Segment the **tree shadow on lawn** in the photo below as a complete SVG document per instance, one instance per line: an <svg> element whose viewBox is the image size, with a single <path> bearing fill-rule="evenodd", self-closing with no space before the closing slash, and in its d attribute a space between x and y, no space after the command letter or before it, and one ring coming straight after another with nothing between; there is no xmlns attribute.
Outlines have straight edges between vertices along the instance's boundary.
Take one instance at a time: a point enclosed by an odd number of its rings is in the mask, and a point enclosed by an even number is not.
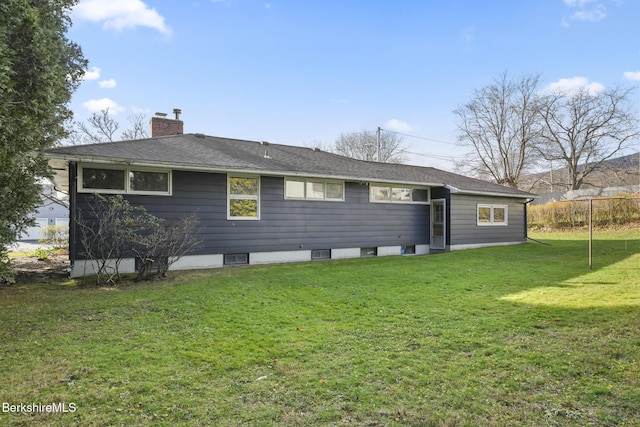
<svg viewBox="0 0 640 427"><path fill-rule="evenodd" d="M525 289L501 297L502 300L525 304L571 308L620 307L640 307L640 240L593 240L592 271L588 265L588 241L572 240L548 241L552 246L548 254L556 258L540 266L534 281ZM544 259L545 248L535 251Z"/></svg>

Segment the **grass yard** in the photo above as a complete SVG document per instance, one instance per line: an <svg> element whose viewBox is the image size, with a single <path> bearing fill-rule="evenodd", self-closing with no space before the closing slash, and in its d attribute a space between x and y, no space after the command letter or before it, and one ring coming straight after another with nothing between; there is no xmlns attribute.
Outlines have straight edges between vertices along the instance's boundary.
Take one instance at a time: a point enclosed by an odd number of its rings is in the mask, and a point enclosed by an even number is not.
<svg viewBox="0 0 640 427"><path fill-rule="evenodd" d="M253 426L492 426L521 425L540 426L640 426L640 235L627 232L599 235L594 245L594 270L589 272L585 234L532 235L548 243L463 251L430 256L372 258L175 273L170 280L151 283L131 283L116 289L84 287L75 282L0 287L0 426L248 425ZM66 413L30 412L24 405L65 404Z"/></svg>

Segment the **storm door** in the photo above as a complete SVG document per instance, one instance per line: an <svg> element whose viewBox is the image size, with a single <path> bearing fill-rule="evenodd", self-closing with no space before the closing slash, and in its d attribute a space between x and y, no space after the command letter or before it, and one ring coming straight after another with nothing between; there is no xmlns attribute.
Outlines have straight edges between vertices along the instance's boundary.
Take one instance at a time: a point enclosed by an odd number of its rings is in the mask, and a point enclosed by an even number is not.
<svg viewBox="0 0 640 427"><path fill-rule="evenodd" d="M430 248L436 250L444 250L446 247L446 216L445 214L446 204L444 199L440 199L436 200L432 200L431 209L432 209L431 216L431 241Z"/></svg>

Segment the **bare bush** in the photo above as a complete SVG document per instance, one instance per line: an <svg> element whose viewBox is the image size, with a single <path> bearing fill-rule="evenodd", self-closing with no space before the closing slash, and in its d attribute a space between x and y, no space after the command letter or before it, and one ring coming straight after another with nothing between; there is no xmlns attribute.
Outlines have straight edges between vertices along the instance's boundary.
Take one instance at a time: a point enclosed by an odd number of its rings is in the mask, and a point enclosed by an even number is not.
<svg viewBox="0 0 640 427"><path fill-rule="evenodd" d="M137 278L141 281L155 277L164 277L172 264L196 247L201 242L194 237L198 223L198 218L194 213L179 219L169 220L159 220L154 223L153 227L138 235L137 244L132 248L140 264Z"/></svg>
<svg viewBox="0 0 640 427"><path fill-rule="evenodd" d="M93 266L97 282L115 285L120 281L120 264L125 257L134 256L139 262L138 280L165 276L170 266L179 259L197 246L200 242L194 237L198 221L196 215L190 215L178 220L165 220L149 213L142 207L134 207L120 195L108 197L94 195L89 197L88 207L78 219L82 247L81 255L86 256Z"/></svg>
<svg viewBox="0 0 640 427"><path fill-rule="evenodd" d="M126 250L131 234L131 219L133 207L120 195L107 198L99 195L93 195L88 198L87 209L80 214L77 220L80 233L80 242L82 246L80 254L87 257L93 267L97 283L117 284L120 279L119 266L125 256Z"/></svg>

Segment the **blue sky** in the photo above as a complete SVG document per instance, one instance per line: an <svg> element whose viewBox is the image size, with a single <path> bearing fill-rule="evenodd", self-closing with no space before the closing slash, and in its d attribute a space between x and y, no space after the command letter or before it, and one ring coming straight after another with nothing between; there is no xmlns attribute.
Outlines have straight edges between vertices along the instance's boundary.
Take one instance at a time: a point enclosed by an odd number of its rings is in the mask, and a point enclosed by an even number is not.
<svg viewBox="0 0 640 427"><path fill-rule="evenodd" d="M410 152L409 163L451 170L462 152L455 144L457 133L454 109L472 99L473 93L505 71L514 76L540 73L545 86L610 88L640 86L640 0L454 0L442 1L286 0L81 0L72 13L73 26L67 36L81 46L90 64L83 83L73 97L71 106L77 120L85 120L91 113L106 108L125 126L130 114L142 112L150 118L155 112L171 113L174 108L181 108L186 132L295 145L331 144L341 133L386 129L401 132ZM634 103L640 104L640 90Z"/></svg>

